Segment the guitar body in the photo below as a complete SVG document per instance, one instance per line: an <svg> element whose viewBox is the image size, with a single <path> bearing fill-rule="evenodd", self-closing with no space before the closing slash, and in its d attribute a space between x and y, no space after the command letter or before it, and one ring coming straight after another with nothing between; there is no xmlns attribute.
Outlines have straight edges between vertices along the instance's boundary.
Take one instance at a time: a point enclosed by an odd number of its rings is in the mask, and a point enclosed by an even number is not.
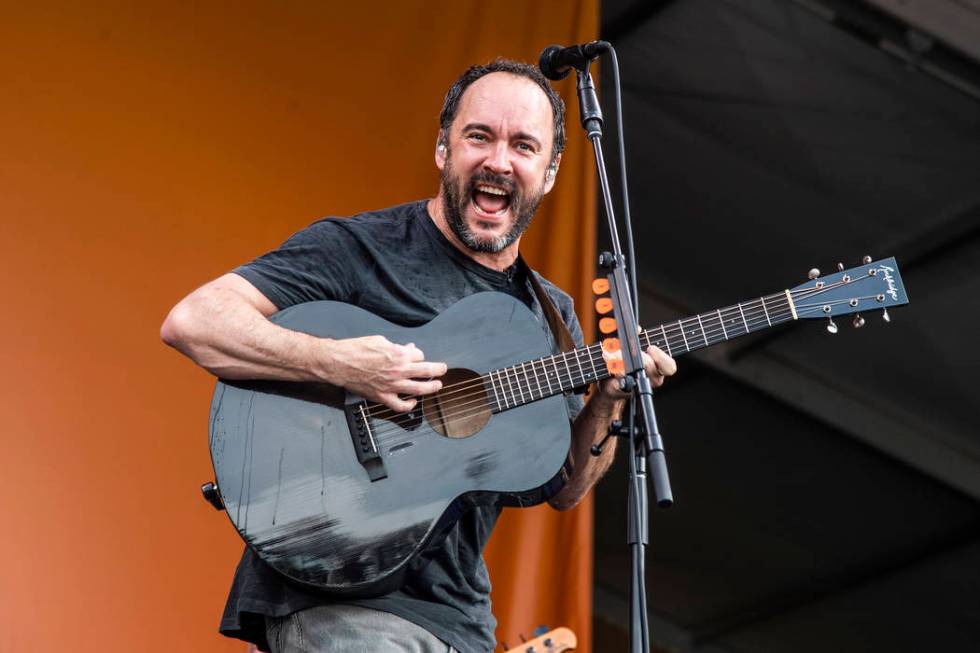
<svg viewBox="0 0 980 653"><path fill-rule="evenodd" d="M391 411L368 420L378 459L371 463L385 475L372 479L371 469L358 456L359 441L350 421L351 398L342 389L324 384L218 381L212 402L209 432L213 467L227 514L245 541L264 561L293 580L344 596L372 596L399 588L412 559L445 534L463 511L475 505L532 505L546 500L554 490L570 445L570 425L566 401L560 394L502 412L484 411L452 428L435 429L441 410L423 400L409 418L402 415L393 423ZM398 344L416 343L429 361L445 361L450 369L445 385L467 378L465 369L478 374L552 354L541 324L521 302L502 293L479 293L458 302L427 324L414 328L399 327L352 305L323 301L297 305L271 316L282 327L324 337L339 339L379 334Z"/></svg>

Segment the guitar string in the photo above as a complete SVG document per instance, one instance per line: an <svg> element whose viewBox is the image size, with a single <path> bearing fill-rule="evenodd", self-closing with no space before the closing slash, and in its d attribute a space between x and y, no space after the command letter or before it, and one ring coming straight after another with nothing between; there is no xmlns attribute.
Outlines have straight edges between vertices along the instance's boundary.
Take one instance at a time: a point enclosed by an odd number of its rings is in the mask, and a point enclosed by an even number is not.
<svg viewBox="0 0 980 653"><path fill-rule="evenodd" d="M481 390L459 397L459 389L453 393L457 402L452 413L446 414L441 418L429 420L443 427L447 419L454 419L473 414L474 403L476 412L484 411L488 405L489 396L486 391L485 382L475 384L469 383L467 389L481 386ZM517 388L512 382L509 374L498 375L500 388L503 392L504 403L497 391L497 384L492 385L498 409L504 410L528 403L521 382L518 371L514 368L514 372ZM588 369L577 357L575 367L581 380L579 384L574 383L575 375L572 371L567 356L563 355L562 363L566 363L568 375L566 379L557 362L553 363L553 371L557 372L556 379L561 390L566 382L571 385L580 385L586 382ZM594 368L593 375L598 362L600 368L605 368L605 362L602 356L601 344L597 343L586 348L579 350L590 366ZM730 339L722 324L724 318L718 318L718 327L704 329L705 346ZM534 384L539 386L539 396L535 397L530 377L527 373L525 362L522 370L524 374L527 394L533 402L545 397L540 373L532 366L534 377ZM789 320L791 313L784 309L767 312L767 324L774 319L779 323ZM806 314L819 311L829 303L825 302L817 305L802 304L799 309ZM671 326L673 334L675 349L679 350L676 333L680 332L685 320L691 320L695 318L686 318ZM404 413L390 412L394 416L390 421L394 422L397 417L403 423L411 423L416 420ZM652 329L640 334L647 340L647 345L661 341L651 336ZM402 431L400 424L386 430L378 429L378 438L393 431ZM762 325L762 318L752 315L753 327ZM514 402L514 406L507 406L507 390L509 390ZM549 386L547 367L542 363L542 371ZM685 353L701 346L692 347L685 340ZM838 304L847 302L851 300L835 300L829 304ZM691 330L692 337L696 337L697 330ZM867 296L854 299L871 299ZM516 399L520 391L520 402ZM551 390L550 395L558 394ZM719 338L719 330L723 334ZM669 334L666 341L670 342ZM751 326L748 332L752 332Z"/></svg>
<svg viewBox="0 0 980 653"><path fill-rule="evenodd" d="M454 406L454 411L445 414L440 418L429 420L430 425L434 430L436 426L444 428L447 421L451 419L464 419L478 415L492 409L487 401L489 397L485 393L479 392L463 398L477 397L474 401ZM414 440L415 436L411 432L401 426L395 426L385 429L375 429L374 434L376 444L395 446L400 442ZM824 304L802 307L806 313L820 313ZM535 397L531 391L531 402L522 400L522 402L502 409L506 410L542 399L544 395ZM586 348L590 353L592 362L597 362L596 353L601 361L601 347L595 352L590 351L598 345L593 345ZM581 365L579 371L584 381L585 366ZM845 303L850 300L834 300L831 304ZM398 413L397 416L406 417L406 413ZM611 374L607 374L598 379L607 378ZM410 423L416 420L402 420ZM868 299L874 296L869 296L862 299ZM679 354L688 353L691 349ZM569 382L574 377L569 376ZM408 437L398 437L403 435Z"/></svg>
<svg viewBox="0 0 980 653"><path fill-rule="evenodd" d="M527 372L526 367L528 363L524 362L520 371L515 366L502 370L506 372L502 376L498 371L498 382L503 393L503 403L497 392L497 385L490 379L498 408L504 410L529 403L525 397L524 387L532 402L545 397L544 393L539 389L540 396L535 398L530 376ZM448 395L453 395L457 402L454 408L457 412L442 416L440 421L444 423L449 419L459 418L461 408L465 409L473 403L480 405L479 411L484 410L490 396L485 392L486 384L485 378L481 376L475 382L463 382L454 385L460 386ZM552 363L553 371L557 372L556 379L561 390L563 384L567 382L571 385L581 385L587 381L587 367L577 360L575 366L581 379L580 383L574 384L575 376L571 369L571 363L566 354L574 352L567 352L561 355L568 372L568 379L563 378L565 373L560 370L560 365L557 361L557 356L552 357ZM710 329L705 329L703 338L707 346L730 338L723 326L723 317L721 320L709 314L704 314L706 318L718 320L718 326ZM605 368L605 363L601 356L601 344L597 343L586 348L575 350L582 353L583 357L588 353L587 361L590 366L594 367L598 361L600 367ZM758 300L752 300L752 303L757 303L767 315L766 323L771 324L772 319L776 319L778 323L788 320L790 313L786 311L789 307L788 301L785 308L780 310L766 311L763 299L767 298L761 298ZM696 316L682 319L671 325L672 334L667 336L668 347L673 335L674 343L673 349L680 350L677 334L687 330L682 328L684 322L696 319ZM396 419L403 423L412 423L415 418L410 417L408 413L400 413L389 409L385 411L392 416L386 420L394 423ZM810 288L792 292L799 296L811 296L825 292L830 288L826 287L820 288ZM752 317L753 327L740 334L735 329L735 335L743 335L754 330L754 326L762 326L762 318L758 317L759 310L756 310ZM534 383L543 389L541 382L542 375L532 365L532 372L534 376ZM380 437L392 431L399 431L403 430L399 424L387 429L380 429L378 435ZM647 330L640 335L647 338L647 346L652 342L659 342L651 334L653 330ZM549 373L542 357L541 365L545 380L548 385ZM686 342L686 337L682 335L685 353L701 346L692 347ZM781 294L775 294L767 297L773 301L786 297ZM728 307L724 309L718 309L714 312L734 312L735 307ZM479 388L477 392L472 392L461 397L457 396L462 392L474 389ZM375 419L387 419L380 416L375 410L371 417ZM524 374L526 386L522 387L519 374ZM513 370L514 378L517 383L513 383L507 370ZM460 403L460 399L468 399L472 397L477 397L473 401ZM833 304L844 303L851 300L834 300ZM696 339L697 329L691 331L692 337ZM508 389L513 400L508 401L507 396ZM810 309L810 305L803 305L802 309ZM723 333L722 337L718 338L719 330ZM595 346L599 348L597 352L592 351ZM846 282L839 282L835 285L842 285ZM860 298L868 300L871 296ZM708 342L709 336L713 342ZM821 307L828 303L821 303ZM520 400L518 400L518 393L520 393ZM514 406L508 405L512 401ZM442 394L443 399L448 398ZM552 391L550 394L557 394Z"/></svg>
<svg viewBox="0 0 980 653"><path fill-rule="evenodd" d="M489 383L495 392L498 384L505 393L509 390L513 397L520 391L521 383L520 376L525 376L530 387L530 378L525 369L517 370L519 364L490 372L479 377L443 387L438 393L443 400L458 399L458 393L484 387ZM554 376L549 372L556 372L560 376L564 373L561 369L565 364L579 366L573 359L575 352L571 351L526 362L521 367L531 366L535 385ZM668 333L668 347L673 350L680 350L685 337L681 332L686 332L681 322L697 318L684 318L674 323L662 325ZM402 414L381 404L375 404L367 412L369 417L389 420L389 416ZM746 319L755 326L767 323L761 308L754 310L750 309L745 312ZM723 330L715 326L705 334L712 337ZM575 350L582 353L598 345L601 349L601 342ZM652 329L640 333L652 342L656 339L650 333ZM515 385L511 380L511 370L516 379L518 390L514 390ZM772 310L768 312L771 318L779 319ZM780 314L782 318L790 313L784 309ZM540 363L541 373L536 368L536 363ZM738 309L718 309L725 311ZM550 358L551 362L546 362L545 358ZM492 378L495 372L498 378ZM504 403L509 403L505 396Z"/></svg>
<svg viewBox="0 0 980 653"><path fill-rule="evenodd" d="M523 392L520 382L519 374L523 373L528 383L528 391L533 397L533 390L529 384L530 380L526 368L529 362L524 362L521 370L517 370L515 366L494 371L498 373L497 383L492 379L492 373L447 386L440 391L440 396L447 400L455 395L476 388L484 388L488 379L496 392L496 384L499 383L504 393L504 399L506 404L506 390L510 390L515 402L517 396L508 371L512 370L517 383L517 391L521 391L521 399L524 404ZM762 319L758 317L760 307L766 315L766 322L770 324L773 317L782 322L786 317L789 306L784 294L778 293L769 296L747 302L749 315L746 315L744 310L746 306L740 305L723 309L716 309L715 313L725 312L734 315L734 311L738 308L744 309L739 311L739 315L745 318L744 326L748 327L747 323L750 316L754 326L761 323ZM687 329L683 322L696 320L699 316L680 319L670 325L671 335L666 334L667 323L661 326L665 336L668 350L680 350L676 335L680 334L684 344L683 349L688 351L692 349L686 338ZM706 313L705 318L717 321L718 326L712 326L710 330L704 329L702 324L703 339L707 341L709 334L714 340L720 329L724 334L722 340L730 339L724 326L725 317L719 318ZM377 419L386 419L390 416L405 415L380 404L374 404L368 411L368 416ZM825 292L835 285L843 285L844 281L836 284L831 284L831 287L825 286L821 288L809 288L798 291L790 291L801 297L806 296L808 297ZM569 366L570 362L567 355L574 352L564 352L560 355L551 357L553 367L559 367L557 359L561 355L561 363ZM767 297L772 301L782 300L786 305L782 308L778 306L772 311L768 311L764 301ZM742 335L753 330L752 327L740 334L737 328L737 320L733 317L729 316L736 326L734 330L736 335ZM546 381L549 377L546 365L543 359L536 359L540 362ZM532 364L532 371L535 376L535 384L540 383L541 376ZM641 334L653 340L650 329ZM698 329L691 329L692 338L697 338ZM444 392L450 388L455 388L450 392ZM576 351L584 352L585 347ZM590 364L594 366L594 361L590 360ZM506 380L506 388L503 386ZM674 341L670 342L672 337Z"/></svg>
<svg viewBox="0 0 980 653"><path fill-rule="evenodd" d="M601 344L597 343L580 350L588 364L577 362L574 370L563 371L556 368L559 388L569 388L582 383L575 383L576 371L583 384L587 379L591 366L595 366L598 374L597 380L609 376L602 353ZM445 427L446 420L471 417L486 411L492 405L487 401L491 398L486 392L474 392L469 395L457 398L458 403L461 398L464 402L455 404L452 411L430 421L434 428ZM508 380L508 388L515 399L512 407L498 401L501 411L529 403L521 390L515 390ZM387 438L382 437L393 432L404 433L404 429L397 427L386 429L376 429L376 441L388 442ZM527 388L531 403L547 396L542 393L536 396L528 378ZM753 321L753 326L765 324L765 320L760 318ZM655 341L645 332L642 337L646 338L648 345ZM789 312L782 317L783 322L788 318ZM540 378L537 374L535 380L536 386ZM518 392L522 393L520 399L516 399ZM408 419L403 421L413 422L416 420ZM550 396L560 393L552 392ZM676 344L680 344L679 337ZM406 415L402 412L399 416Z"/></svg>
<svg viewBox="0 0 980 653"><path fill-rule="evenodd" d="M747 324L750 318L753 322L762 320L758 316L760 310L768 316L768 323L774 317L785 317L788 303L785 308L777 308L779 315L767 310L765 303L766 299L785 302L785 293L775 293L775 294L734 306L730 306L694 316L682 318L672 323L660 325L665 334L667 347L671 350L680 350L679 342L671 342L671 335L666 334L668 326L674 332L673 336L676 341L676 336L680 334L685 350L690 350L686 338L687 330L684 325L684 321L692 321L702 316L710 320L718 320L718 326L712 326L709 332L702 327L703 338L714 337L718 335L719 329L724 335L724 339L730 339L723 324L729 317L718 317L710 314L734 313L737 309L740 316L744 316ZM439 391L440 397L448 400L458 393L468 391L478 387L485 387L488 380L494 388L499 382L503 389L503 381L499 381L501 371L504 371L504 379L514 397L513 386L506 371L513 369L515 377L522 372L527 379L526 365L531 365L536 385L540 380L540 376L534 368L534 364L540 362L546 380L548 376L545 360L546 356L532 361L527 361L522 364L522 370L516 370L516 365L499 370L495 370L476 379L470 379L446 386ZM367 411L368 416L377 419L389 419L389 415L405 415L376 402ZM807 297L825 292L836 287L843 285L848 282L841 281L818 288L806 288L789 292L800 297ZM557 355L551 357L555 366L559 365L554 359L558 356L563 356L563 363L567 363L567 356ZM493 381L492 372L498 372L498 383ZM873 275L867 274L865 276L851 281L851 284ZM698 330L694 328L691 332L692 337L697 337ZM735 328L735 335L744 335L752 330L744 331L739 334ZM737 325L738 320L730 315L732 324ZM648 334L655 329L647 330L643 333ZM520 381L518 377L518 389L520 389Z"/></svg>
<svg viewBox="0 0 980 653"><path fill-rule="evenodd" d="M568 370L562 371L555 365L560 390L584 383L587 379L590 367L595 367L600 379L608 376L600 342L579 350L582 355L574 364L575 372L571 368L573 362L569 361ZM430 421L438 426L443 426L448 419L464 418L486 410L490 396L482 390L457 398L452 411ZM505 393L504 402L497 401L498 408L504 410L529 403L525 397L525 393L519 388L515 390L513 384L508 377L506 389L501 386ZM527 394L532 402L545 397L542 391L537 397L530 383L530 375L526 375ZM403 432L402 428L397 426L393 428L375 430L375 441L391 432ZM790 312L784 311L779 313L771 312L770 316L778 321L785 321L789 319ZM402 422L413 423L417 418L409 418L405 413L392 413L398 417L402 417ZM506 393L508 388L514 400L514 406L507 406ZM767 322L762 318L755 318L752 326L761 326ZM545 384L540 382L541 376L535 370L535 384L543 388ZM648 345L656 340L646 332L642 334ZM576 376L582 380L578 383L574 383ZM680 344L680 339L676 339L676 344ZM520 400L516 399L520 391ZM582 363L581 358L585 359L586 363ZM598 373L599 368L604 372Z"/></svg>
<svg viewBox="0 0 980 653"><path fill-rule="evenodd" d="M488 402L489 396L481 391L471 395L475 400L454 406L453 411L446 414L441 418L430 420L430 424L445 428L446 421L450 419L464 419L485 412L488 408L492 411ZM590 364L600 363L605 372L601 348L598 343L584 349L588 350ZM388 444L392 442L389 437L382 437L394 432L401 433L407 433L400 425L393 428L376 430L376 441ZM821 312L825 303L802 307L802 311L807 314ZM584 382L587 372L587 365L578 365L578 372ZM533 391L529 385L528 392L532 402L544 398L545 394L535 397ZM529 402L522 397L522 401L511 406L502 407L503 411ZM845 303L850 300L834 300L831 304ZM414 439L411 433L407 431L408 440ZM567 381L570 382L574 379L574 375L570 375ZM866 296L857 299L870 299L874 296ZM784 314L783 321L788 319ZM406 420L411 423L416 420ZM399 416L406 416L400 412ZM648 336L648 342L652 340ZM606 374L603 378L610 375Z"/></svg>

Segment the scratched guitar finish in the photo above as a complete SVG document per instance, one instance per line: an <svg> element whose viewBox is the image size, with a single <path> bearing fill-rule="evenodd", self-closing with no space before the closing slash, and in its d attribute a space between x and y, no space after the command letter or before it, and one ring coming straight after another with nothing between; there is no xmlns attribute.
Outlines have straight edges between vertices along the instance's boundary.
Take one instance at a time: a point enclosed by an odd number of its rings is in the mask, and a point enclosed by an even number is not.
<svg viewBox="0 0 980 653"><path fill-rule="evenodd" d="M571 432L564 392L609 377L598 343L553 356L540 323L520 301L501 293L479 293L459 301L426 325L413 328L400 327L349 304L323 301L296 305L270 317L283 327L323 337L345 338L379 334L396 343L416 343L430 361L444 361L450 366L441 392L423 398L409 415L347 395L343 389L325 384L263 381L244 382L218 381L212 403L209 433L212 461L226 512L242 537L261 559L292 580L344 596L371 596L399 588L412 561L451 527L463 511L475 505L535 505L553 494L570 445ZM795 288L650 328L640 333L641 345L655 345L675 356L796 319L825 318L907 304L908 299L894 258L813 279Z"/></svg>

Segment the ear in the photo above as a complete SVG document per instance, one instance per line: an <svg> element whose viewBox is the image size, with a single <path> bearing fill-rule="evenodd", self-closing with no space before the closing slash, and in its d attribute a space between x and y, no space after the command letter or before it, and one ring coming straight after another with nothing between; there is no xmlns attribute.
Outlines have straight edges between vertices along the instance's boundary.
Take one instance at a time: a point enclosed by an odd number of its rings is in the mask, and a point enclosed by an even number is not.
<svg viewBox="0 0 980 653"><path fill-rule="evenodd" d="M437 136L435 155L435 162L437 167L441 172L444 168L448 154L447 135L444 130L440 130Z"/></svg>
<svg viewBox="0 0 980 653"><path fill-rule="evenodd" d="M544 189L544 193L548 193L553 188L561 161L561 154L559 153L552 164L547 170L546 173Z"/></svg>

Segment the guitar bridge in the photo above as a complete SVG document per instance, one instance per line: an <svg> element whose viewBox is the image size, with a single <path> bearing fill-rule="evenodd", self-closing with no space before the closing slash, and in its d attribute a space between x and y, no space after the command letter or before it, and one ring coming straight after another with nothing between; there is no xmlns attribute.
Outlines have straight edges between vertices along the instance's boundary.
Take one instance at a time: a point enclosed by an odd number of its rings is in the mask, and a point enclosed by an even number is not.
<svg viewBox="0 0 980 653"><path fill-rule="evenodd" d="M381 456L371 425L366 402L358 397L354 396L349 396L344 409L350 433L358 460L366 470L372 482L386 478L387 474Z"/></svg>

